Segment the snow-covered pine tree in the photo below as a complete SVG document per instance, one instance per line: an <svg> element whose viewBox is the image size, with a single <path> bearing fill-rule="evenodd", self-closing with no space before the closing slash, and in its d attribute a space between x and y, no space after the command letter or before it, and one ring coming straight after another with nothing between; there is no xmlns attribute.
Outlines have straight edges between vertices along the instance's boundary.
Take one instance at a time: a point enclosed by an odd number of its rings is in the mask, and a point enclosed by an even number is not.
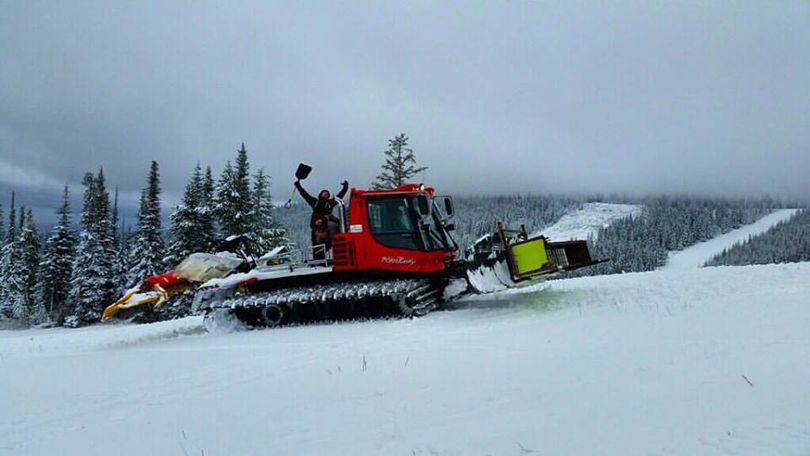
<svg viewBox="0 0 810 456"><path fill-rule="evenodd" d="M23 293L27 310L28 324L40 324L48 321L48 315L37 291L39 266L41 255L41 240L33 216L32 210L28 207L27 211L21 210L21 227L19 240L21 255L20 259L24 286Z"/></svg>
<svg viewBox="0 0 810 456"><path fill-rule="evenodd" d="M171 224L172 242L168 249L167 263L174 266L192 253L206 251L209 245L199 228L201 216L199 212L203 198L203 176L199 161L195 166L191 176L185 188L183 198L170 216Z"/></svg>
<svg viewBox="0 0 810 456"><path fill-rule="evenodd" d="M147 277L164 272L165 246L161 231L160 194L159 170L157 162L152 161L146 187L142 190L138 218L138 230L132 247L131 262L134 266L130 269L128 277L129 286L134 286Z"/></svg>
<svg viewBox="0 0 810 456"><path fill-rule="evenodd" d="M270 184L269 177L265 174L262 168L253 177L252 205L250 214L251 222L251 237L255 242L260 251L254 253L261 255L286 242L285 237L286 233L282 226L277 222L274 216L272 198L270 192Z"/></svg>
<svg viewBox="0 0 810 456"><path fill-rule="evenodd" d="M117 249L119 246L120 238L120 234L118 230L119 221L119 210L118 206L119 196L119 189L117 185L115 186L113 204L110 218L110 222L112 226L112 236L113 248Z"/></svg>
<svg viewBox="0 0 810 456"><path fill-rule="evenodd" d="M13 191L9 211L9 221L0 255L0 307L0 314L6 319L11 319L17 324L24 324L27 316L24 293L24 276L22 268L21 253L18 234L19 232L16 219L15 194Z"/></svg>
<svg viewBox="0 0 810 456"><path fill-rule="evenodd" d="M5 298L6 294L6 286L5 277L7 273L7 269L11 259L6 258L7 252L6 246L8 242L8 240L2 215L0 212L0 234L3 234L0 237L0 325L11 318L11 310ZM14 197L12 192L12 206Z"/></svg>
<svg viewBox="0 0 810 456"><path fill-rule="evenodd" d="M114 193L113 205L110 220L112 231L112 248L114 252L113 265L113 279L118 288L118 293L121 293L126 288L128 275L128 257L124 255L125 249L123 248L124 238L123 240L124 233L120 218L118 205L119 199L119 189L116 185Z"/></svg>
<svg viewBox="0 0 810 456"><path fill-rule="evenodd" d="M408 137L403 133L388 141L388 149L384 151L386 157L385 162L382 166L381 174L377 176L377 180L372 185L374 189L384 189L393 188L406 183L415 176L428 168L416 166L416 159L412 149L407 147L408 143Z"/></svg>
<svg viewBox="0 0 810 456"><path fill-rule="evenodd" d="M57 213L58 217L57 223L53 228L46 242L44 252L39 267L40 272L38 288L40 300L44 305L52 321L63 323L65 315L65 305L67 301L75 252L75 236L71 228L72 220L69 198L69 187L65 186L62 199L62 203Z"/></svg>
<svg viewBox="0 0 810 456"><path fill-rule="evenodd" d="M219 181L217 192L217 211L220 225L223 236L240 235L248 233L250 229L250 215L251 207L249 165L245 146L243 142L241 148L237 151L236 166L232 166L230 162L227 162Z"/></svg>
<svg viewBox="0 0 810 456"><path fill-rule="evenodd" d="M69 302L69 311L64 325L75 326L98 321L104 307L114 301L118 290L118 285L114 280L114 268L115 252L112 244L113 230L110 217L110 204L102 169L96 177L87 172L82 182L85 188L79 240L72 271Z"/></svg>
<svg viewBox="0 0 810 456"><path fill-rule="evenodd" d="M230 223L226 223L228 216L232 215L231 205L231 201L235 192L233 185L235 178L235 174L234 169L230 160L228 160L225 165L220 175L216 184L215 197L215 213L220 231L224 237L232 235Z"/></svg>
<svg viewBox="0 0 810 456"><path fill-rule="evenodd" d="M131 254L136 234L133 230L131 225L127 225L127 221L125 217L121 217L121 221L119 226L118 243L118 248L115 256L116 270L120 272L120 278L118 282L119 287L126 291L129 284L129 271L131 267Z"/></svg>
<svg viewBox="0 0 810 456"><path fill-rule="evenodd" d="M209 251L213 243L213 219L211 213L211 194L214 189L209 167L204 177L199 161L194 168L185 189L183 198L170 216L171 224L172 242L168 249L167 262L172 265L177 264L192 253ZM189 314L194 293L184 292L172 299L169 304L161 308L161 318L178 318Z"/></svg>
<svg viewBox="0 0 810 456"><path fill-rule="evenodd" d="M198 209L198 231L205 251L212 251L217 237L216 214L215 188L216 186L210 166L207 166L202 182L202 186L201 197Z"/></svg>

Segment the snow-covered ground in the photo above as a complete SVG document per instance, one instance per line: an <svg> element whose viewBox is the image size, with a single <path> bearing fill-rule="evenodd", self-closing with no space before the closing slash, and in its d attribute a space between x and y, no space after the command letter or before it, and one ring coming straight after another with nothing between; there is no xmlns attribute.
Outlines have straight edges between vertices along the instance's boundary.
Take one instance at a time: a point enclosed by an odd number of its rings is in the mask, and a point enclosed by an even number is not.
<svg viewBox="0 0 810 456"><path fill-rule="evenodd" d="M595 237L599 229L606 227L616 220L630 216L637 216L641 214L642 207L638 205L603 203L585 203L582 208L565 215L555 224L536 233L544 235L551 241L586 240L591 236Z"/></svg>
<svg viewBox="0 0 810 456"><path fill-rule="evenodd" d="M542 292L501 294L469 301L458 310L434 313L416 320L388 320L217 334L204 333L199 318L145 325L104 325L75 330L59 329L0 332L0 455L322 455L458 455L697 454L810 455L810 305L810 263L797 264L665 271L553 281Z"/></svg>
<svg viewBox="0 0 810 456"><path fill-rule="evenodd" d="M792 217L799 210L795 209L781 209L775 211L752 224L744 226L740 228L706 241L688 247L681 251L671 252L667 263L662 269L669 270L678 270L698 268L724 250L730 248L736 244L744 242L750 237L763 233L775 225Z"/></svg>

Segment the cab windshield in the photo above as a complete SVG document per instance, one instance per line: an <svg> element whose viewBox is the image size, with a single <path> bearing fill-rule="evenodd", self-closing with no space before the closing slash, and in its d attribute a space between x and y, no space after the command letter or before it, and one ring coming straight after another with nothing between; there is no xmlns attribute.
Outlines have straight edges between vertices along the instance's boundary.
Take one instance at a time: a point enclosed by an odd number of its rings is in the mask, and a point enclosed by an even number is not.
<svg viewBox="0 0 810 456"><path fill-rule="evenodd" d="M440 223L434 211L428 216L423 217L419 212L417 198L408 196L371 199L367 201L369 226L372 236L381 244L388 247L422 251L445 250L450 248L447 235Z"/></svg>

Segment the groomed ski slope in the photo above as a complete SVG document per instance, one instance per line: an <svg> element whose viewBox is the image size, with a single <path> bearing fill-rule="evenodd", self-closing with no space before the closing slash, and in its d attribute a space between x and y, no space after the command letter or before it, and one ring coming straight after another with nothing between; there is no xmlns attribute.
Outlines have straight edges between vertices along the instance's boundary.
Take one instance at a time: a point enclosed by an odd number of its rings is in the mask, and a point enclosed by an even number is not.
<svg viewBox="0 0 810 456"><path fill-rule="evenodd" d="M724 250L732 247L736 244L745 242L750 237L763 233L775 225L792 217L799 210L795 209L779 209L753 223L706 241L699 243L676 252L670 252L667 264L661 269L670 270L676 270L691 269L700 267Z"/></svg>
<svg viewBox="0 0 810 456"><path fill-rule="evenodd" d="M639 205L592 202L583 204L582 208L564 215L554 224L535 234L542 234L552 241L587 240L591 237L596 237L600 229L608 226L615 221L630 216L637 216L641 214L643 208Z"/></svg>
<svg viewBox="0 0 810 456"><path fill-rule="evenodd" d="M810 305L810 263L665 271L553 281L542 293L513 293L469 301L456 311L436 312L423 318L294 327L260 331L204 334L199 317L147 325L106 325L74 330L60 329L0 332L0 454L19 455L434 455L651 455L807 455L810 451Z"/></svg>

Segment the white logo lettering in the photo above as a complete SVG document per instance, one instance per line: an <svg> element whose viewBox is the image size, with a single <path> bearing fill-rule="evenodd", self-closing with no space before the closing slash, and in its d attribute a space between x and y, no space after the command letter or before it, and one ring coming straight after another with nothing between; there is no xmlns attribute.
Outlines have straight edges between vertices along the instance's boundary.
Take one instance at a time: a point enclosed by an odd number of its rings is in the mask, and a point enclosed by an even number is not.
<svg viewBox="0 0 810 456"><path fill-rule="evenodd" d="M416 265L416 260L412 258L408 258L401 256L395 257L383 256L380 261L385 264L409 265Z"/></svg>

